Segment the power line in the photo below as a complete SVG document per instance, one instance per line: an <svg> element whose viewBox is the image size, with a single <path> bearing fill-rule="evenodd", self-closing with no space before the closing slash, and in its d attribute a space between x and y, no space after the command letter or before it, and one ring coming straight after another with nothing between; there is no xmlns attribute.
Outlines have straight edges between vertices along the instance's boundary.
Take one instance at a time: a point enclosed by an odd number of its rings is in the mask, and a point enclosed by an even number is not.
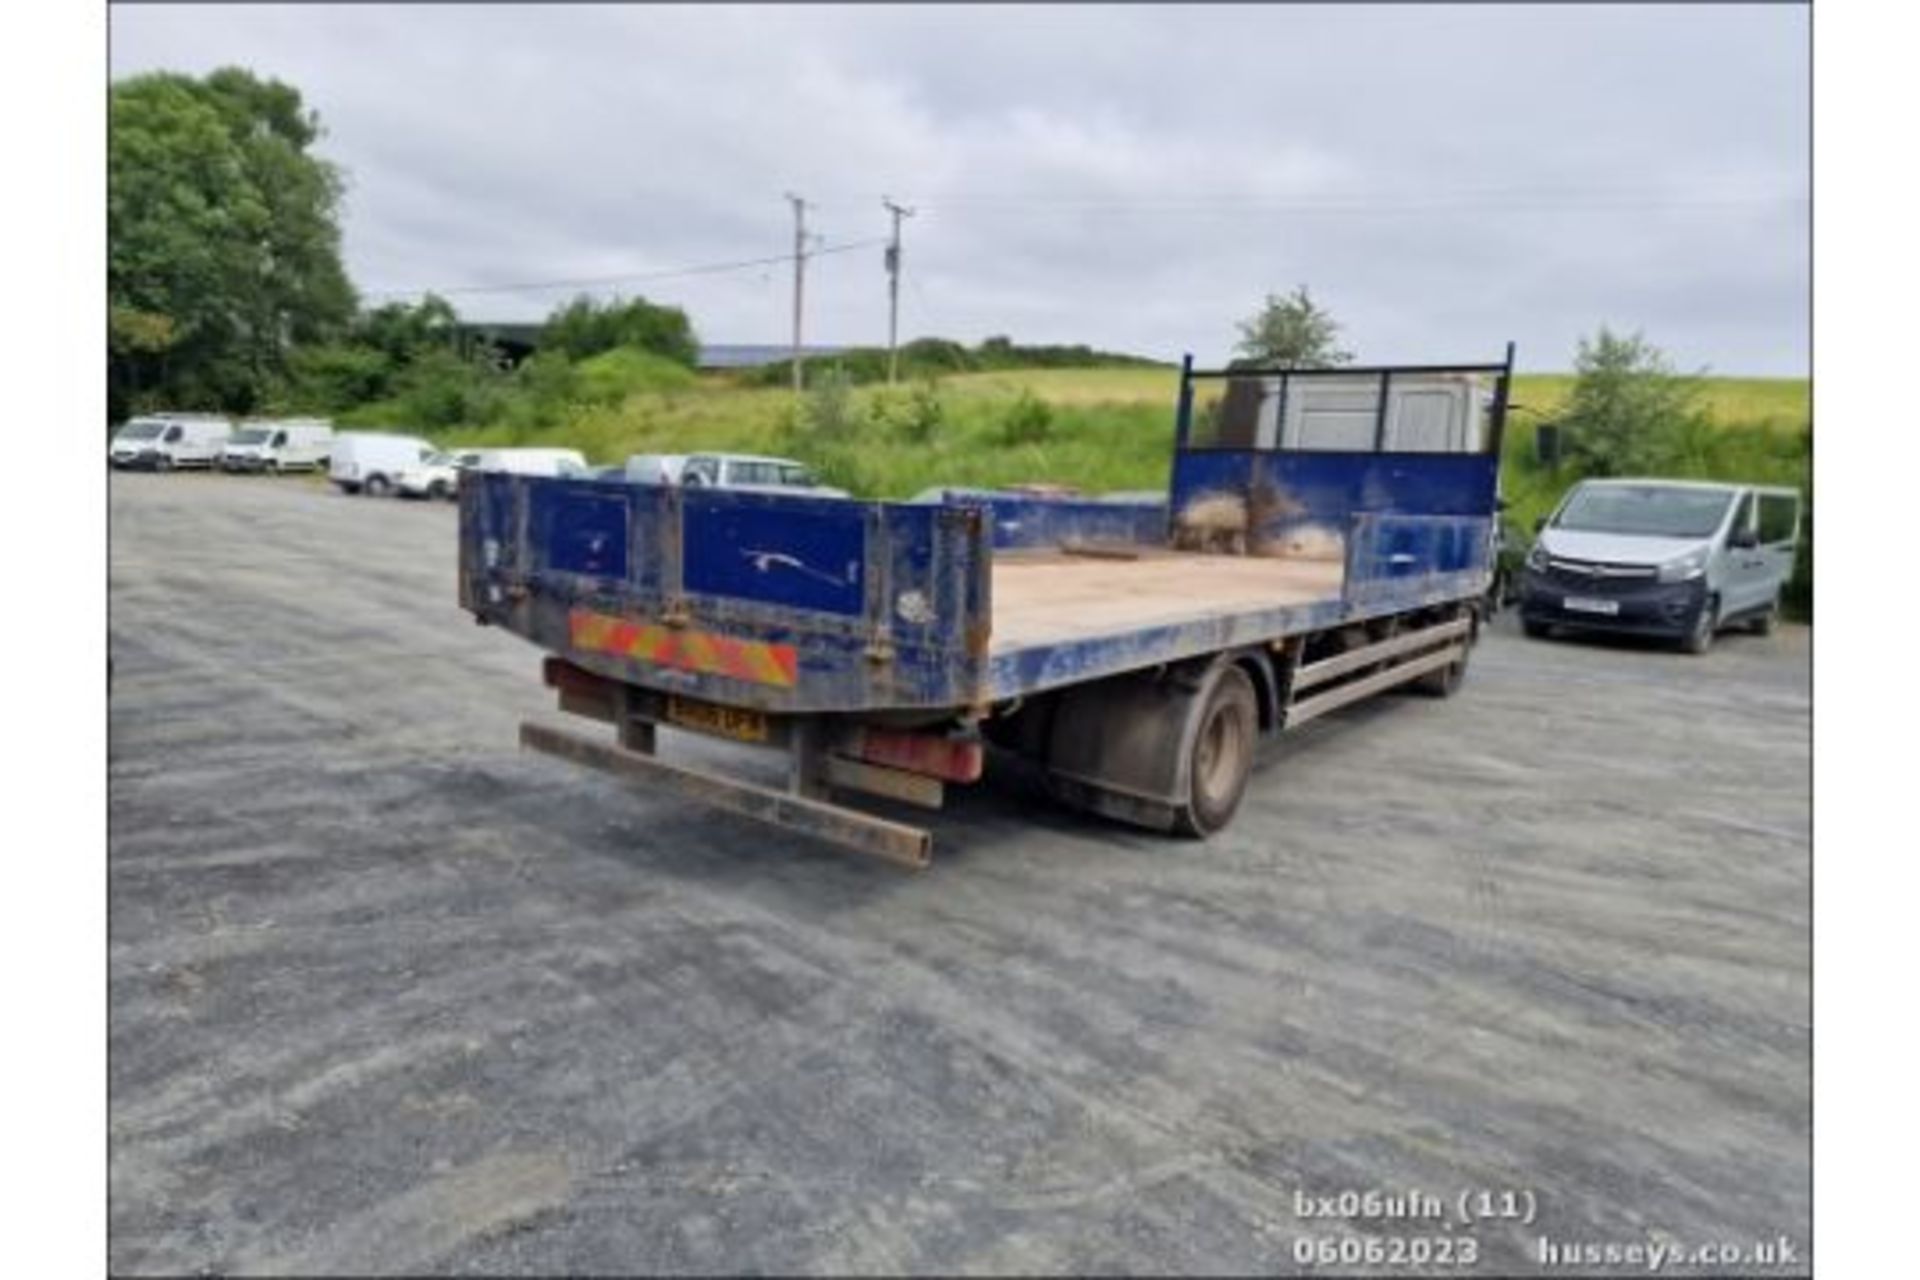
<svg viewBox="0 0 1920 1280"><path fill-rule="evenodd" d="M1515 213L1569 213L1648 212L1670 210L1715 210L1806 205L1811 199L1805 195L1767 197L1686 199L1631 199L1608 201L1436 200L1413 197L1401 200L1333 202L1042 200L952 200L922 203L921 208L985 213L1208 214L1291 215L1295 214L1386 215L1468 212L1492 214Z"/></svg>
<svg viewBox="0 0 1920 1280"><path fill-rule="evenodd" d="M504 284L433 286L408 289L365 290L367 297L407 297L431 292L444 295L532 291L562 288L588 288L615 284L634 283L755 268L795 261L795 252L759 258L621 275ZM884 236L862 240L821 246L806 250L806 256L836 254L871 248L888 243Z"/></svg>
<svg viewBox="0 0 1920 1280"><path fill-rule="evenodd" d="M1683 188L1613 187L1540 184L1458 188L1451 190L1348 190L1296 196L1249 192L1191 190L1167 196L1132 196L1115 193L1038 193L1002 190L960 190L922 198L921 207L958 210L1167 211L1243 211L1257 213L1318 213L1423 212L1439 210L1543 210L1562 211L1673 208L1723 208L1728 206L1807 203L1809 196L1785 183L1761 184L1705 180L1690 182Z"/></svg>

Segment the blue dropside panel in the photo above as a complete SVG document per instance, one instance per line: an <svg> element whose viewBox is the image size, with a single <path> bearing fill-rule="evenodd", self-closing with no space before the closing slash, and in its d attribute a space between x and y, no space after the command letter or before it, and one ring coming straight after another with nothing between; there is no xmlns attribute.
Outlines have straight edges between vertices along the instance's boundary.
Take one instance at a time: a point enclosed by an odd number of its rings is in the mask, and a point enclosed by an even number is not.
<svg viewBox="0 0 1920 1280"><path fill-rule="evenodd" d="M624 580L628 574L630 511L627 495L597 486L563 484L531 490L529 505L529 544L534 558L533 569L558 571L596 578Z"/></svg>
<svg viewBox="0 0 1920 1280"><path fill-rule="evenodd" d="M603 675L725 703L783 712L965 706L982 695L988 620L990 554L984 512L959 507L910 505L491 474L464 477L461 496L461 599L478 616ZM576 647L571 627L576 610L673 628L678 634L715 636L792 647L798 679L770 680L719 665L691 666L645 655Z"/></svg>
<svg viewBox="0 0 1920 1280"><path fill-rule="evenodd" d="M1167 510L1164 502L1109 502L994 495L960 499L961 504L983 507L992 517L993 545L997 551L1098 543L1162 543L1166 538Z"/></svg>
<svg viewBox="0 0 1920 1280"><path fill-rule="evenodd" d="M1491 516L1496 492L1497 459L1487 454L1420 454L1360 452L1193 450L1176 455L1172 489L1174 511L1204 493L1225 491L1247 495L1255 508L1279 519L1309 518L1344 523L1351 515L1365 512L1416 515Z"/></svg>
<svg viewBox="0 0 1920 1280"><path fill-rule="evenodd" d="M1295 540L1339 547L1348 568L1344 588L1349 605L1365 613L1430 602L1437 594L1465 595L1482 589L1477 579L1487 571L1497 482L1497 458L1491 455L1239 450L1192 450L1176 455L1173 488L1175 517L1191 503L1211 495L1228 494L1244 498L1249 509L1249 543L1282 544Z"/></svg>
<svg viewBox="0 0 1920 1280"><path fill-rule="evenodd" d="M748 494L688 491L684 498L685 563L684 586L690 592L858 617L865 607L866 510L855 504Z"/></svg>

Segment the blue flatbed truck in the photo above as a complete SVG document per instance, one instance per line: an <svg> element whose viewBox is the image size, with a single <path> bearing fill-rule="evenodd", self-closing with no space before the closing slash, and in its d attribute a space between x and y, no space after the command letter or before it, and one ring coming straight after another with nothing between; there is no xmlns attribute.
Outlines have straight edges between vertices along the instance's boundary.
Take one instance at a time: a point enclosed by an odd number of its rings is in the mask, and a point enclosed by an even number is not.
<svg viewBox="0 0 1920 1280"><path fill-rule="evenodd" d="M480 623L504 627L549 652L542 671L562 710L614 726L607 739L524 722L522 746L914 867L931 860L930 832L841 802L851 793L938 809L948 787L978 781L993 745L1035 759L1060 801L1138 826L1202 837L1229 822L1247 785L1257 741L1392 687L1450 695L1464 675L1491 575L1499 456L1513 366L1511 343L1501 364L1311 369L1181 369L1167 501L1109 502L1013 495L955 495L936 503L890 503L591 479L466 472L460 483L459 601ZM661 726L784 750L785 788L760 786L661 758Z"/></svg>

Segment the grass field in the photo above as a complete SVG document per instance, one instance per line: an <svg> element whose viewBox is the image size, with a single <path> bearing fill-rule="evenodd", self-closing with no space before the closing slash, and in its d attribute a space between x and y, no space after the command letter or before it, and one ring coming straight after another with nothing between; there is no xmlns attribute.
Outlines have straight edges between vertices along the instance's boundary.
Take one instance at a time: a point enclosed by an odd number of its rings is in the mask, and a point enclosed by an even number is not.
<svg viewBox="0 0 1920 1280"><path fill-rule="evenodd" d="M567 404L480 430L452 429L440 437L457 445L562 445L580 448L595 462L616 462L633 453L715 451L770 452L802 457L862 496L903 497L933 485L986 486L1035 481L1071 484L1090 491L1154 488L1165 485L1179 374L1173 369L1100 368L963 374L900 389L866 388L849 391L835 427L808 430L806 406L785 389L744 387L722 373L624 392L600 377L592 401ZM1799 439L1809 417L1809 383L1799 379L1707 378L1704 402L1724 438L1707 442L1691 473L1711 473L1717 467L1745 467L1756 481L1781 479L1783 466L1798 472ZM1519 515L1529 519L1564 486L1565 479L1532 467L1533 428L1566 398L1574 380L1568 374L1524 374L1516 379L1507 453L1507 487Z"/></svg>

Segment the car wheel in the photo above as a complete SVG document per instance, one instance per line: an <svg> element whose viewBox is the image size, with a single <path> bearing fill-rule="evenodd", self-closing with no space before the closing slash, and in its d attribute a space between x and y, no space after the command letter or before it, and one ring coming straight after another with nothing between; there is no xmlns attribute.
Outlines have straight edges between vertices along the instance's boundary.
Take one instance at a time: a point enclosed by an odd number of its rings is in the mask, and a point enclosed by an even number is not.
<svg viewBox="0 0 1920 1280"><path fill-rule="evenodd" d="M154 469L158 472L167 472L172 470L174 465L172 460L168 455L162 454L155 458Z"/></svg>
<svg viewBox="0 0 1920 1280"><path fill-rule="evenodd" d="M1689 631L1682 641L1682 647L1688 654L1701 655L1709 651L1718 628L1718 601L1716 596L1708 596Z"/></svg>
<svg viewBox="0 0 1920 1280"><path fill-rule="evenodd" d="M364 483L363 490L368 496L379 497L388 495L391 491L392 486L385 476L377 473L368 477Z"/></svg>
<svg viewBox="0 0 1920 1280"><path fill-rule="evenodd" d="M1176 825L1183 834L1203 837L1222 828L1230 821L1242 799L1250 774L1258 731L1258 704L1252 681L1239 666L1226 666L1219 671L1201 717L1189 755L1189 801L1176 814Z"/></svg>
<svg viewBox="0 0 1920 1280"><path fill-rule="evenodd" d="M1549 624L1531 619L1523 619L1522 624L1523 633L1528 637L1536 639L1544 639L1550 637L1553 629Z"/></svg>
<svg viewBox="0 0 1920 1280"><path fill-rule="evenodd" d="M1779 601L1777 595L1764 611L1751 620L1749 626L1754 635L1769 636L1775 631L1779 617Z"/></svg>
<svg viewBox="0 0 1920 1280"><path fill-rule="evenodd" d="M270 460L264 464L264 470L267 475L272 476L278 476L281 472L282 468L279 462L274 460Z"/></svg>
<svg viewBox="0 0 1920 1280"><path fill-rule="evenodd" d="M428 485L425 496L429 499L434 500L445 499L451 497L448 486L444 482L436 480Z"/></svg>

